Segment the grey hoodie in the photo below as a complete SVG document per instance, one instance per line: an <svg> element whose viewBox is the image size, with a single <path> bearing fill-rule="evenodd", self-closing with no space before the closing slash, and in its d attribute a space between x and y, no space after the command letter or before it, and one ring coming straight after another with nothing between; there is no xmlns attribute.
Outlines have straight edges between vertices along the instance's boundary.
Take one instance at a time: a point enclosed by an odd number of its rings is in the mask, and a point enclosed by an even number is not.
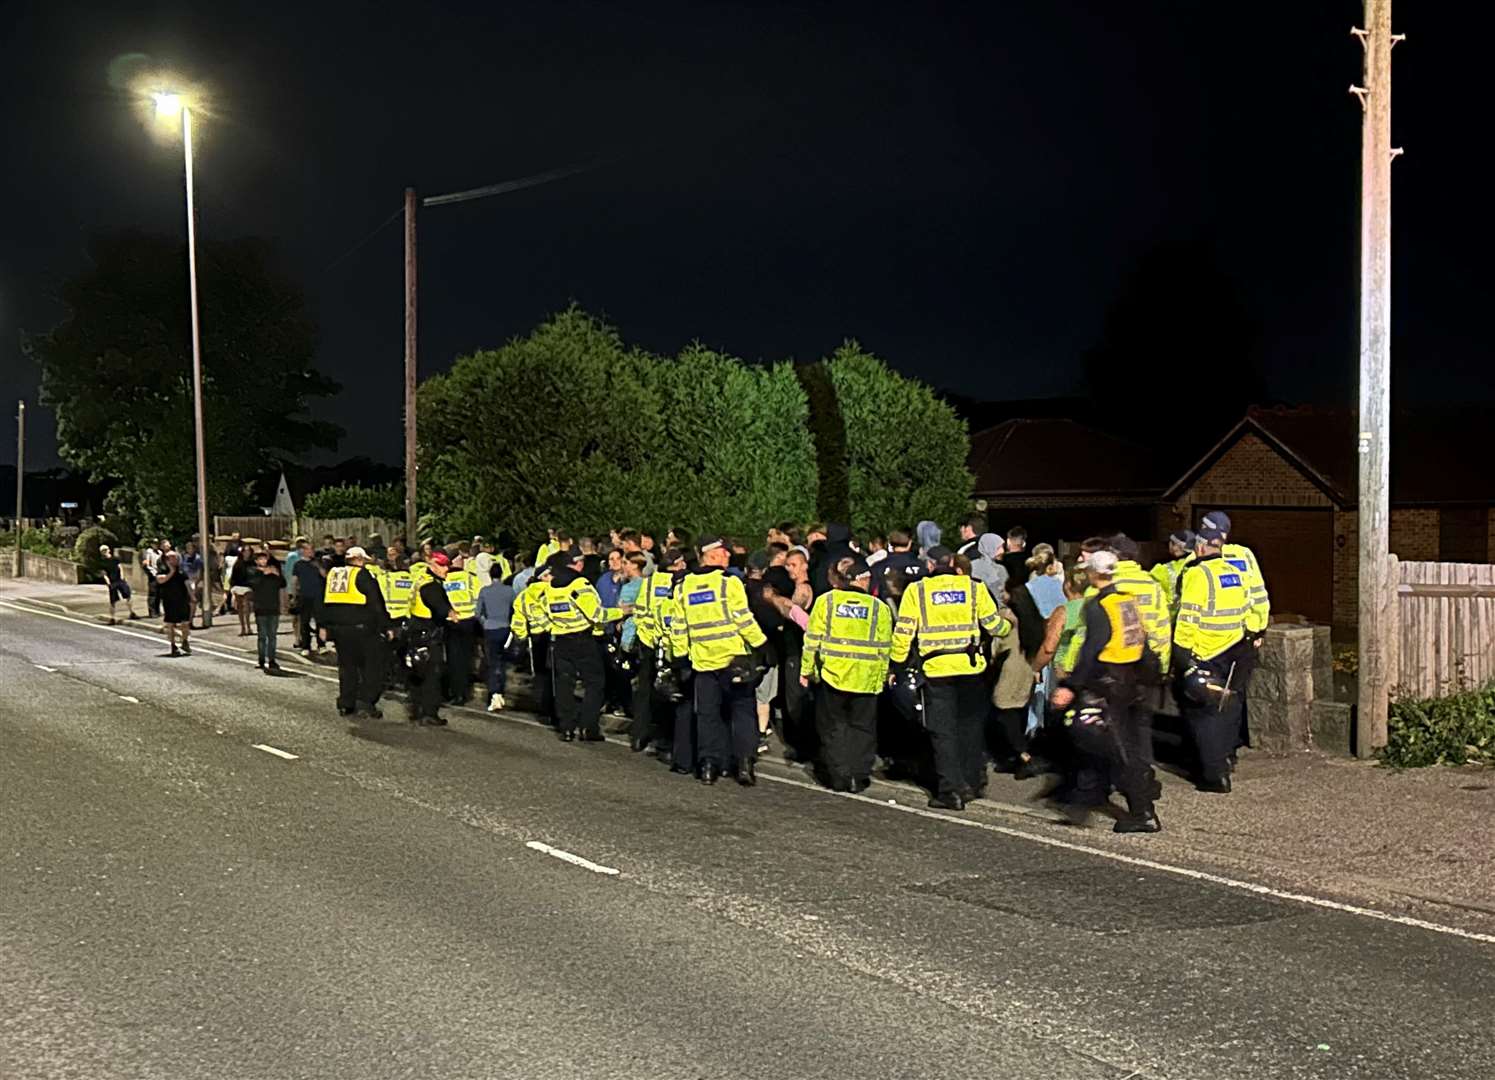
<svg viewBox="0 0 1495 1080"><path fill-rule="evenodd" d="M922 555L932 548L940 544L942 533L940 527L930 520L923 520L918 523L916 530L919 549Z"/></svg>
<svg viewBox="0 0 1495 1080"><path fill-rule="evenodd" d="M978 556L972 559L971 576L986 584L995 601L1000 605L1009 576L1006 568L997 560L996 556L1002 545L1001 538L993 533L984 533L978 538L977 545Z"/></svg>

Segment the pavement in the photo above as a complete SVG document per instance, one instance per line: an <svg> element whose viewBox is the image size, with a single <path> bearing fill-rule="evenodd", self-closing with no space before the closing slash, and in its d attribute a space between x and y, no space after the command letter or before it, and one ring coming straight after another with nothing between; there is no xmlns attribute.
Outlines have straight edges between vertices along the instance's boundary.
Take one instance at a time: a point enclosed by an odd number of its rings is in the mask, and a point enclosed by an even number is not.
<svg viewBox="0 0 1495 1080"><path fill-rule="evenodd" d="M927 811L917 791L880 781L862 798L828 793L787 763L765 762L758 788L702 787L614 744L561 744L527 716L452 709L449 729L413 729L393 717L352 728L332 715L331 671L302 663L269 679L220 627L199 637L194 657L171 660L151 627L102 627L74 598L19 583L0 590L0 1077L674 1077L989 1074L1019 1077L1488 1077L1495 1074L1495 905L1490 892L1492 773L1450 770L1400 774L1322 758L1246 756L1235 795L1209 798L1167 778L1162 835L1133 838L1058 825L1012 780L964 816Z"/></svg>

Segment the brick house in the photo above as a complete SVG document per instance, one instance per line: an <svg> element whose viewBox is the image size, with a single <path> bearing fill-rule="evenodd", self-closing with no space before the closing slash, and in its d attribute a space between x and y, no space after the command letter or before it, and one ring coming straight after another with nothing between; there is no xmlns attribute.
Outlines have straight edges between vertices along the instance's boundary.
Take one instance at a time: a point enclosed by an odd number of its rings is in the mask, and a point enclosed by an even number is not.
<svg viewBox="0 0 1495 1080"><path fill-rule="evenodd" d="M1160 537L1181 526L1191 526L1209 509L1224 509L1232 518L1234 538L1256 550L1271 589L1274 613L1295 614L1340 628L1354 627L1358 600L1357 425L1353 412L1315 409L1253 409L1163 493L1154 525ZM1488 563L1495 555L1495 474L1485 467L1481 419L1468 414L1393 416L1390 547L1403 560Z"/></svg>

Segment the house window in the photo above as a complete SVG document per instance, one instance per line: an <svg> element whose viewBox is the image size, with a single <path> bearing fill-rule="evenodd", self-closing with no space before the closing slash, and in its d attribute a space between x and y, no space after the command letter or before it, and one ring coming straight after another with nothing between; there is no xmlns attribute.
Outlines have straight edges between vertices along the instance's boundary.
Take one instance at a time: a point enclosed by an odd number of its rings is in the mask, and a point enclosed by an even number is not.
<svg viewBox="0 0 1495 1080"><path fill-rule="evenodd" d="M1482 563L1489 561L1487 520L1489 511L1484 507L1470 508L1445 508L1440 511L1439 522L1439 559L1444 562Z"/></svg>

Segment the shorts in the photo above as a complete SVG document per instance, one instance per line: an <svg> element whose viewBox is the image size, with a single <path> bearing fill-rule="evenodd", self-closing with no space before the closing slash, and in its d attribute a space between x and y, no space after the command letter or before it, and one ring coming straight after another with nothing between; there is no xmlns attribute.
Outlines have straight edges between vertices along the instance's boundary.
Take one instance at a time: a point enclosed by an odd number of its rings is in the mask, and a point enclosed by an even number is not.
<svg viewBox="0 0 1495 1080"><path fill-rule="evenodd" d="M778 666L774 666L764 675L755 688L755 697L758 704L771 704L776 697L778 692L780 677L780 670Z"/></svg>
<svg viewBox="0 0 1495 1080"><path fill-rule="evenodd" d="M111 605L121 600L129 600L132 595L128 582L121 580L108 583L109 595Z"/></svg>
<svg viewBox="0 0 1495 1080"><path fill-rule="evenodd" d="M251 587L244 585L240 585L236 586L233 586L230 591L236 596L244 596L251 593Z"/></svg>

